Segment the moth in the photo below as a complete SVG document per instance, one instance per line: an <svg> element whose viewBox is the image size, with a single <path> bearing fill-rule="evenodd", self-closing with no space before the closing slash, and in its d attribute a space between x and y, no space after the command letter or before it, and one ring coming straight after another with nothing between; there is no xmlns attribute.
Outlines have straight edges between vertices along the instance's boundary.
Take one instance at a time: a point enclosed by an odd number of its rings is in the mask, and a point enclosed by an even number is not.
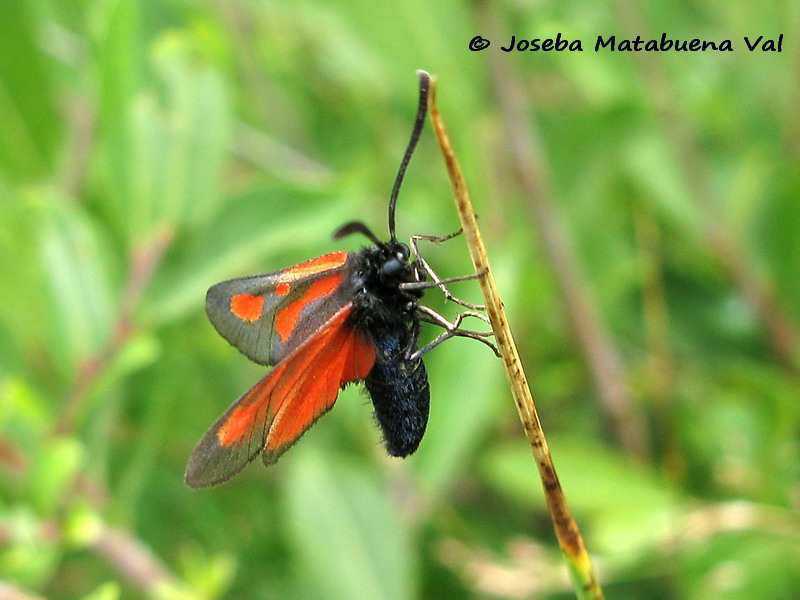
<svg viewBox="0 0 800 600"><path fill-rule="evenodd" d="M395 211L399 189L426 120L429 85L429 74L419 71L419 104L412 134L393 187L389 204L389 241L381 241L365 224L353 220L334 232L334 239L360 232L373 243L356 252L335 252L271 273L224 281L207 290L206 313L219 334L251 360L275 367L239 399L210 427L191 454L184 480L191 488L218 485L238 473L260 453L265 465L271 465L334 404L341 387L362 380L372 401L388 454L403 458L416 451L424 434L429 416L430 388L422 354L452 336L472 337L493 346L485 339L490 333L461 329L461 320L467 316L485 317L476 311L482 308L453 298L444 284L477 277L475 275L441 280L417 252L417 240L442 241L451 237L414 236L411 247L398 241L395 231ZM448 297L471 309L451 322L419 302L426 287L441 287ZM417 348L421 320L443 326L445 331L422 349Z"/></svg>

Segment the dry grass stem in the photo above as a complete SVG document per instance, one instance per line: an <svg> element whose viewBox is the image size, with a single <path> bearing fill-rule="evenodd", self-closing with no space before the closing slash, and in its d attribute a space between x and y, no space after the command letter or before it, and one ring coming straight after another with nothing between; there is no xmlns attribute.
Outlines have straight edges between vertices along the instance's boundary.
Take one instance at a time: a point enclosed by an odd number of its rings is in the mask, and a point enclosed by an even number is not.
<svg viewBox="0 0 800 600"><path fill-rule="evenodd" d="M449 174L455 202L476 272L484 274L479 279L495 338L503 360L508 380L525 433L533 452L545 492L547 502L559 544L566 558L575 585L577 598L598 600L604 597L594 572L580 532L570 512L556 473L525 374L505 315L504 308L495 283L466 186L447 133L436 105L436 81L432 80L429 102L430 114Z"/></svg>

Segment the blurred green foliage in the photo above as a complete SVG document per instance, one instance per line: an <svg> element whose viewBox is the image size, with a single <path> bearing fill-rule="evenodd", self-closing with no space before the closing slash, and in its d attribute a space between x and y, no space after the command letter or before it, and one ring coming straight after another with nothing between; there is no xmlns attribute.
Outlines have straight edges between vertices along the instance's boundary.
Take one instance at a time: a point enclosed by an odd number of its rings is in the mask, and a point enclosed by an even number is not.
<svg viewBox="0 0 800 600"><path fill-rule="evenodd" d="M534 468L497 360L469 339L449 342L426 356L433 392L430 428L417 455L404 461L386 459L364 395L355 386L343 391L335 409L269 471L255 465L223 487L197 492L182 485L186 457L207 426L264 372L218 338L202 312L205 290L218 280L277 269L335 249L356 249L359 240L330 241L329 232L348 219L360 218L382 232L389 190L412 122L416 99L415 69L424 68L440 78L440 106L466 174L567 497L593 554L608 598L778 599L800 596L800 369L796 358L778 355L747 291L753 282L735 279L705 231L724 230L765 289L772 289L790 324L800 321L800 127L798 71L800 4L643 2L643 24L677 38L733 39L736 51L636 56L629 53L512 53L467 51L467 43L493 20L521 37L622 35L626 2L409 2L395 3L246 0L3 0L0 10L0 583L11 598L351 599L572 597ZM635 458L619 444L600 403L530 211L530 199L512 175L505 114L496 95L497 63L517 76L559 199L558 207L604 324L624 363L623 377L646 428L647 449ZM458 227L438 147L427 129L402 191L398 215L399 233L445 234ZM443 276L464 274L471 268L462 240L429 249L429 260ZM787 34L782 54L748 53L741 36ZM665 128L652 94L653 81L670 90L675 119ZM689 156L670 131L692 131L699 151ZM692 170L704 171L711 196L698 197ZM477 286L461 283L457 293L477 302ZM453 308L431 292L428 302L452 315ZM647 65L662 68L662 79L648 79Z"/></svg>

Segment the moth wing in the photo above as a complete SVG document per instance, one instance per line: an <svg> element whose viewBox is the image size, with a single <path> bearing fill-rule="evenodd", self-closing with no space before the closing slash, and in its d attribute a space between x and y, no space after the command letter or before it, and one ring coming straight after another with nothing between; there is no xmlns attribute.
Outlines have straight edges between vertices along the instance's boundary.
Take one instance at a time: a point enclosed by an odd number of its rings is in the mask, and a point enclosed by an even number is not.
<svg viewBox="0 0 800 600"><path fill-rule="evenodd" d="M282 378L275 386L281 401L276 407L275 417L265 438L262 459L265 465L273 464L320 417L332 408L340 389L347 383L364 379L373 367L376 357L376 348L366 334L351 326L345 325L330 331L326 339L316 335L307 342L308 349L295 358L294 364L295 376Z"/></svg>
<svg viewBox="0 0 800 600"><path fill-rule="evenodd" d="M375 347L365 334L348 324L347 319L352 311L352 305L348 303L252 388L234 403L209 429L195 448L188 463L185 480L190 487L208 487L224 482L239 472L262 451L264 464L271 464L309 428L315 421L332 407L342 386L347 383L365 378L375 362Z"/></svg>
<svg viewBox="0 0 800 600"><path fill-rule="evenodd" d="M210 287L206 297L206 312L214 327L224 339L253 361L266 365L275 365L311 336L351 299L346 287L349 252L336 252L319 257L277 272L225 281Z"/></svg>

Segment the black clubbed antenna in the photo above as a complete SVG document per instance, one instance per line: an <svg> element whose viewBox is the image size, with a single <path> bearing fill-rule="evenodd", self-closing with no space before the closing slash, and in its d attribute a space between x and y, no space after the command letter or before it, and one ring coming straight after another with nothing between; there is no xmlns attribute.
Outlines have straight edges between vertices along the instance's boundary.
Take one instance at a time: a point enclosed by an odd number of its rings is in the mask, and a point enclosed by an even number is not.
<svg viewBox="0 0 800 600"><path fill-rule="evenodd" d="M389 225L390 241L393 242L397 240L395 230L395 212L398 194L403 178L411 157L418 143L425 120L427 112L429 86L430 82L430 75L422 69L417 72L419 79L419 103L416 117L410 140L401 163L392 189L389 206Z"/></svg>
<svg viewBox="0 0 800 600"><path fill-rule="evenodd" d="M340 228L333 232L332 237L334 239L338 239L356 233L360 233L364 235L375 244L383 249L387 249L386 244L379 240L375 234L363 223L359 221L351 221L340 227Z"/></svg>

